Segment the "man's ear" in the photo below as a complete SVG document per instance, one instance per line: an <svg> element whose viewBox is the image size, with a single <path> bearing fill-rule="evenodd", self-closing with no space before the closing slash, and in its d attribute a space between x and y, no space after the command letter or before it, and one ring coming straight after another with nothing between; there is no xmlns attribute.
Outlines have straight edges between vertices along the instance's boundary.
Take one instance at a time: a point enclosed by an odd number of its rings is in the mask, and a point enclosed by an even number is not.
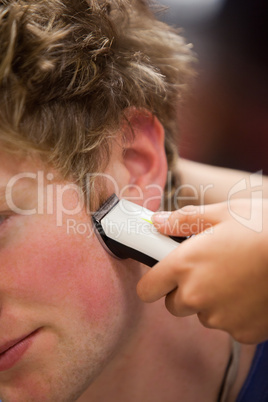
<svg viewBox="0 0 268 402"><path fill-rule="evenodd" d="M139 111L135 108L128 110L126 115L127 127L125 130L125 137L123 159L124 166L128 173L128 183L125 194L123 194L123 198L132 198L134 202L139 203L151 210L157 210L160 204L167 177L167 162L164 143L165 137L164 128L157 118L145 110Z"/></svg>

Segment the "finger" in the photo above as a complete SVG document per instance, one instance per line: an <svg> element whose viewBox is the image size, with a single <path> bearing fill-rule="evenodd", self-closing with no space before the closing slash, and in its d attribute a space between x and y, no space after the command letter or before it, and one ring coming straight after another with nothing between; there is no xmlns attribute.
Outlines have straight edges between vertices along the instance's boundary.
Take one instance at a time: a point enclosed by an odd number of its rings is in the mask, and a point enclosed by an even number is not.
<svg viewBox="0 0 268 402"><path fill-rule="evenodd" d="M137 291L139 298L145 302L153 302L161 298L172 291L177 288L178 284L176 274L175 276L172 270L173 268L173 264L170 264L168 256L164 261L157 264L149 271L142 277L137 285Z"/></svg>
<svg viewBox="0 0 268 402"><path fill-rule="evenodd" d="M211 318L211 314L206 310L207 311L201 311L197 313L198 318L201 324L205 327L211 329L221 329L220 327L213 325Z"/></svg>
<svg viewBox="0 0 268 402"><path fill-rule="evenodd" d="M197 311L194 307L189 305L182 301L180 288L178 287L167 295L165 300L165 304L167 309L172 315L182 317L188 316L197 313Z"/></svg>
<svg viewBox="0 0 268 402"><path fill-rule="evenodd" d="M196 236L182 243L166 257L145 274L140 280L137 286L137 292L139 297L146 302L152 302L157 300L171 292L180 285L183 286L189 275L189 271L196 265L198 266L200 262L204 260L204 253L206 258L207 241L210 247L211 239L206 238L211 235Z"/></svg>
<svg viewBox="0 0 268 402"><path fill-rule="evenodd" d="M220 222L225 218L227 209L226 203L221 203L205 206L187 206L173 212L167 212L165 211L156 213L152 217L152 221L157 229L163 234L175 236L188 236L192 234L197 234L210 228Z"/></svg>
<svg viewBox="0 0 268 402"><path fill-rule="evenodd" d="M232 335L234 338L234 330L238 327L243 330L243 326L237 322L237 317L235 313L234 317L235 319L233 320L232 314L228 314L224 308L222 311L221 307L215 307L215 303L214 306L209 308L205 308L197 313L198 318L201 324L207 328L212 329L217 329L225 331Z"/></svg>

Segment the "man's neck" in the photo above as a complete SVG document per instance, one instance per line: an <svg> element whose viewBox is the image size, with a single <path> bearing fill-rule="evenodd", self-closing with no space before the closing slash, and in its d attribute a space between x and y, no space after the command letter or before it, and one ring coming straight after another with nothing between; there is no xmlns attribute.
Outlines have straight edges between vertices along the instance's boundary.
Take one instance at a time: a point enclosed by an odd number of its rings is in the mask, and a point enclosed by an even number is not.
<svg viewBox="0 0 268 402"><path fill-rule="evenodd" d="M135 334L124 349L119 352L103 371L95 381L78 400L78 402L114 402L126 402L148 401L160 402L167 401L171 402L181 400L185 402L199 401L204 402L216 400L230 353L230 340L228 335L219 331L204 329L195 317L179 318L169 315L162 301L145 307L143 316Z"/></svg>

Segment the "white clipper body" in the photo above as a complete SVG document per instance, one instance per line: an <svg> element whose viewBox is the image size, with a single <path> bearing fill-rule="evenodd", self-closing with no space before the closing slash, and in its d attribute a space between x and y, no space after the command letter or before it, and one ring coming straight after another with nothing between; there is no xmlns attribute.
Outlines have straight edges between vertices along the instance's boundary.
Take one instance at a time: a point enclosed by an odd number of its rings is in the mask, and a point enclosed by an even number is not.
<svg viewBox="0 0 268 402"><path fill-rule="evenodd" d="M147 265L152 266L165 257L172 251L177 248L179 243L188 238L182 237L172 238L159 233L152 223L151 218L154 212L124 199L119 200L114 193L93 216L93 221L103 242L110 253L119 258L133 258Z"/></svg>

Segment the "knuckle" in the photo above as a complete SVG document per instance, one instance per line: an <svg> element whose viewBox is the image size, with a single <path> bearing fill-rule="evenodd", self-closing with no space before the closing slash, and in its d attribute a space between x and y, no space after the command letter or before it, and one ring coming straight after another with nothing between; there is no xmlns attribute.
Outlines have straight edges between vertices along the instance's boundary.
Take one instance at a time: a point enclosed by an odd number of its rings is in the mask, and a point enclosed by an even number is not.
<svg viewBox="0 0 268 402"><path fill-rule="evenodd" d="M189 205L182 207L179 211L179 213L184 215L185 214L186 216L196 214L198 209L199 208L193 205Z"/></svg>
<svg viewBox="0 0 268 402"><path fill-rule="evenodd" d="M172 315L182 317L195 313L191 307L187 306L184 305L181 301L179 290L177 288L177 290L166 296L165 304L167 309Z"/></svg>
<svg viewBox="0 0 268 402"><path fill-rule="evenodd" d="M198 314L198 318L202 325L207 328L212 329L212 328L216 329L220 329L219 322L216 316L206 311L207 312L203 311L199 313Z"/></svg>
<svg viewBox="0 0 268 402"><path fill-rule="evenodd" d="M193 205L189 205L191 206L187 206L173 212L168 219L169 222L172 223L180 221L181 222L188 223L186 222L191 222L193 218L193 216L196 216L197 210Z"/></svg>
<svg viewBox="0 0 268 402"><path fill-rule="evenodd" d="M190 286L184 286L181 290L180 295L181 301L184 306L189 307L194 307L198 305L198 297L193 293L189 287Z"/></svg>
<svg viewBox="0 0 268 402"><path fill-rule="evenodd" d="M198 310L202 308L204 302L202 294L198 290L198 284L195 279L191 276L191 270L187 269L187 275L185 281L185 283L181 286L180 290L180 294L181 300L184 305L195 309Z"/></svg>
<svg viewBox="0 0 268 402"><path fill-rule="evenodd" d="M172 292L166 296L165 301L165 305L167 309L171 314L175 316L179 316L180 315L181 307L179 303L175 301L176 295L176 291L174 291Z"/></svg>

